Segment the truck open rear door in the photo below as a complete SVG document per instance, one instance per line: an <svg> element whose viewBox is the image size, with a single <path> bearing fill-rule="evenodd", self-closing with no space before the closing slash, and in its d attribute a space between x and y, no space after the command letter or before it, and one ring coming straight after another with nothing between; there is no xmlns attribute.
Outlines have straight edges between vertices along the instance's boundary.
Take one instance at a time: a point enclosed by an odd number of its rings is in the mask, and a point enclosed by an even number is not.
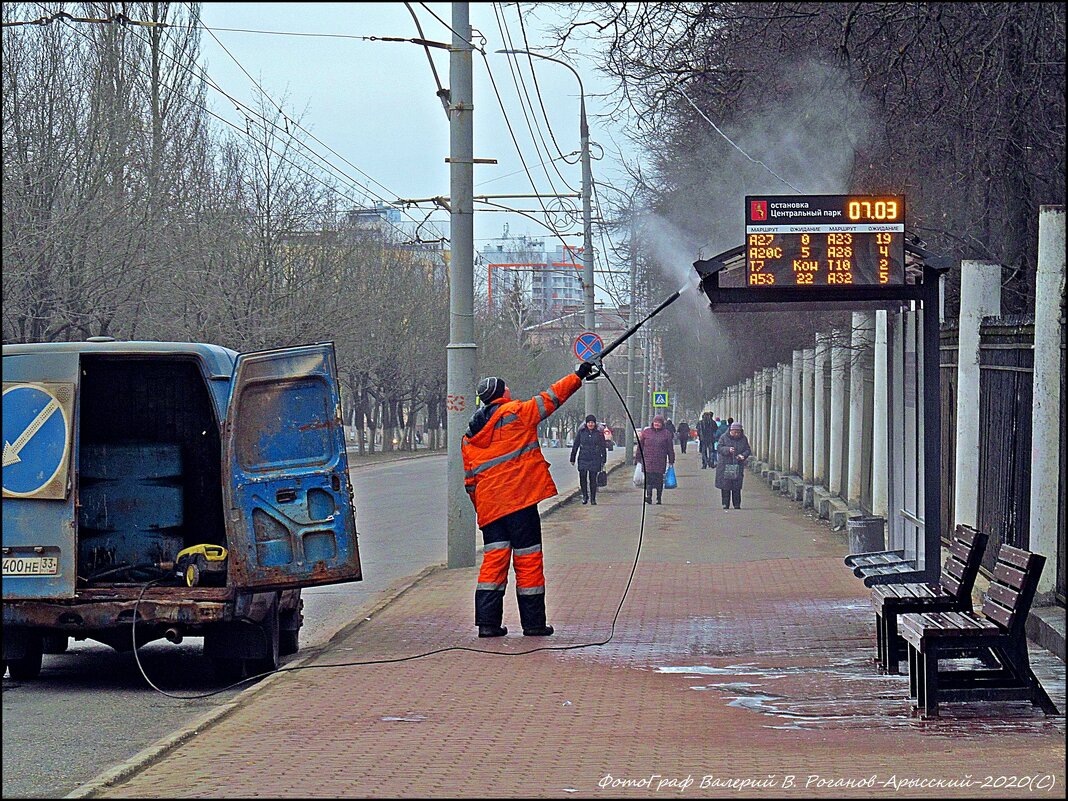
<svg viewBox="0 0 1068 801"><path fill-rule="evenodd" d="M361 575L354 507L349 479L333 344L329 343L239 355L235 364L232 390L223 436L225 502L229 533L229 581L244 587L283 589L359 580Z"/></svg>
<svg viewBox="0 0 1068 801"><path fill-rule="evenodd" d="M3 356L3 521L3 598L25 600L71 598L75 596L77 561L76 492L73 487L75 443L78 435L76 417L79 358L78 353L54 353L40 356L10 355Z"/></svg>

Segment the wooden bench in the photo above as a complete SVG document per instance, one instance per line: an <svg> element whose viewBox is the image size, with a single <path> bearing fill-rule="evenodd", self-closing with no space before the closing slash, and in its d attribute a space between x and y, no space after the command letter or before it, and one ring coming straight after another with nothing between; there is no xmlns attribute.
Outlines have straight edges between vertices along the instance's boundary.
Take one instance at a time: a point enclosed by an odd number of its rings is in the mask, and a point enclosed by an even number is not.
<svg viewBox="0 0 1068 801"><path fill-rule="evenodd" d="M853 568L899 563L908 561L905 555L905 551L902 549L856 554L852 554L844 558L844 562L846 566Z"/></svg>
<svg viewBox="0 0 1068 801"><path fill-rule="evenodd" d="M900 615L913 612L972 611L971 595L988 539L988 535L965 525L958 525L955 529L949 551L944 563L939 584L933 587L925 583L882 584L872 590L872 603L876 617L876 659L887 673L898 674L901 655L904 651L904 642L898 633L898 619Z"/></svg>
<svg viewBox="0 0 1068 801"><path fill-rule="evenodd" d="M909 647L910 697L917 699L912 713L921 711L924 717L937 717L940 702L1028 700L1048 714L1057 714L1056 708L1030 668L1025 631L1026 621L1046 557L1003 544L998 553L993 578L980 615L969 612L910 613L899 617L899 629ZM939 659L963 657L993 657L995 668L940 670Z"/></svg>

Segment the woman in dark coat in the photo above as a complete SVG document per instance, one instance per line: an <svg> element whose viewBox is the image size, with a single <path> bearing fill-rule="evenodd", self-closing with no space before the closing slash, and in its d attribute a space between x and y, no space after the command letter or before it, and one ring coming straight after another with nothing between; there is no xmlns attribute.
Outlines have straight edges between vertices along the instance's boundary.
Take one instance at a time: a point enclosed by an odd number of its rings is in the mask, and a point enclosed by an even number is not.
<svg viewBox="0 0 1068 801"><path fill-rule="evenodd" d="M727 511L732 500L735 509L740 509L741 493L744 476L744 465L751 454L751 448L740 423L732 422L727 433L722 436L717 444L718 462L715 484L721 491L723 509ZM728 465L737 465L736 477L728 478L725 474Z"/></svg>
<svg viewBox="0 0 1068 801"><path fill-rule="evenodd" d="M570 460L572 464L577 463L584 506L588 502L597 506L597 475L603 468L606 461L607 448L604 433L598 429L596 417L590 413L585 419L585 424L576 435L571 452Z"/></svg>
<svg viewBox="0 0 1068 801"><path fill-rule="evenodd" d="M641 462L646 478L646 486L645 503L652 503L652 493L655 488L657 495L656 503L661 505L664 480L667 464L674 464L675 458L673 443L673 435L666 429L663 415L656 415L653 419L651 427L643 429L639 437L640 446L635 456L635 462Z"/></svg>
<svg viewBox="0 0 1068 801"><path fill-rule="evenodd" d="M686 447L689 441L690 435L690 426L685 422L679 422L677 430L677 436L680 446L680 450L684 455L686 452Z"/></svg>

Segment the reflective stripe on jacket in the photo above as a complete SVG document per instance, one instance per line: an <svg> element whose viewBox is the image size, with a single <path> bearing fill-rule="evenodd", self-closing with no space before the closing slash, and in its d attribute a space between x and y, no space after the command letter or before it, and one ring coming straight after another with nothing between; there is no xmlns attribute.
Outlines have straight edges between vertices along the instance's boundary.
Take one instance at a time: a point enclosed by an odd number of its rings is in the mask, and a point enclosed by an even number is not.
<svg viewBox="0 0 1068 801"><path fill-rule="evenodd" d="M506 515L537 503L556 494L557 489L549 473L548 464L541 453L537 435L537 425L558 409L582 384L577 375L570 374L527 401L499 400L492 404L495 408L485 425L474 436L465 435L461 441L465 473L465 487L473 499L480 529Z"/></svg>

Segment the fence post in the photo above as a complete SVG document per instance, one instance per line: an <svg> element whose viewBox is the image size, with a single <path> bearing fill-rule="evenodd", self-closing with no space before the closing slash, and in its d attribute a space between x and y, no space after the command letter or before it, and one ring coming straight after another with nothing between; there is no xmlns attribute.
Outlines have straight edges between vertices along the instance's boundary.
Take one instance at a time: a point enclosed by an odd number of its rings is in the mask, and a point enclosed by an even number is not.
<svg viewBox="0 0 1068 801"><path fill-rule="evenodd" d="M1064 504L1060 453L1062 417L1062 372L1064 364L1061 320L1064 314L1066 269L1065 256L1065 211L1063 206L1042 205L1039 214L1038 250L1034 331L1034 355L1029 549L1046 556L1049 562L1039 582L1038 593L1047 594L1054 590L1056 578L1066 567L1058 562L1064 552L1057 542L1060 523L1060 504Z"/></svg>
<svg viewBox="0 0 1068 801"><path fill-rule="evenodd" d="M826 367L829 359L830 343L828 333L817 333L814 355L814 384L813 388L814 400L813 423L813 484L823 487L827 486L827 477L826 462L827 456L825 444L827 417L827 411L825 405L826 377Z"/></svg>
<svg viewBox="0 0 1068 801"><path fill-rule="evenodd" d="M831 360L831 384L830 417L831 425L829 471L830 484L828 488L832 495L843 497L845 468L843 447L846 436L846 383L849 371L849 349L846 343L846 333L840 329L834 329L832 333Z"/></svg>
<svg viewBox="0 0 1068 801"><path fill-rule="evenodd" d="M866 381L869 353L874 337L874 315L870 312L853 312L852 319L849 424L849 443L847 501L851 508L861 508L863 493L863 468L871 453L870 429L865 426L866 398Z"/></svg>
<svg viewBox="0 0 1068 801"><path fill-rule="evenodd" d="M802 472L803 484L811 486L814 482L814 370L815 353L814 349L805 349L802 353L803 372L802 379ZM809 505L809 497L806 491L805 506Z"/></svg>
<svg viewBox="0 0 1068 801"><path fill-rule="evenodd" d="M782 404L781 441L780 463L782 472L789 474L791 467L791 451L790 453L792 414L791 398L792 376L792 366L788 363L783 363Z"/></svg>
<svg viewBox="0 0 1068 801"><path fill-rule="evenodd" d="M888 455L889 439L888 352L888 316L886 310L878 310L875 314L874 391L874 401L872 447L872 514L884 518L888 517L888 491L890 471Z"/></svg>
<svg viewBox="0 0 1068 801"><path fill-rule="evenodd" d="M801 350L794 350L791 372L790 399L791 415L791 423L789 431L790 445L789 471L792 475L800 477L802 471L802 375L803 371Z"/></svg>
<svg viewBox="0 0 1068 801"><path fill-rule="evenodd" d="M980 396L980 373L979 362L980 328L983 317L999 315L1001 298L1001 266L997 263L966 260L961 262L961 293L958 338L955 489L955 523L976 527L978 515Z"/></svg>
<svg viewBox="0 0 1068 801"><path fill-rule="evenodd" d="M779 396L783 381L782 364L777 364L771 368L771 396L769 422L771 427L770 432L771 436L768 440L768 467L772 470L779 471L779 419L783 411L779 404Z"/></svg>

